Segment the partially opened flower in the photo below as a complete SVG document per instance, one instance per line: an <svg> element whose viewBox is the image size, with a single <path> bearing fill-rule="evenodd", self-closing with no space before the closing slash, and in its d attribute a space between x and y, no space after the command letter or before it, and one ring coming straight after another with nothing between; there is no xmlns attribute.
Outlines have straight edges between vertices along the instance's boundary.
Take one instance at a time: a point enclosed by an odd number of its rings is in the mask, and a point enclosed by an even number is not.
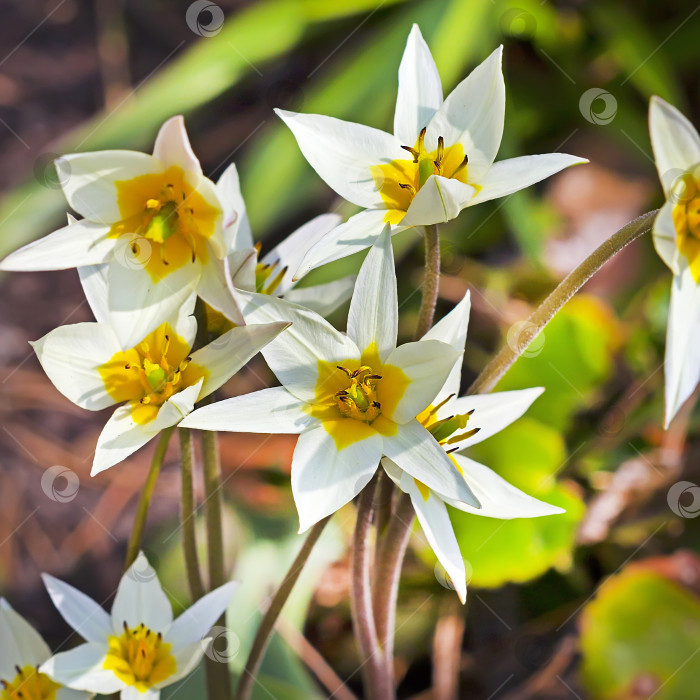
<svg viewBox="0 0 700 700"><path fill-rule="evenodd" d="M330 187L347 200L365 209L320 241L306 256L297 274L301 275L316 267L370 246L387 222L396 226L394 233L409 227L435 224L453 219L466 207L513 193L586 159L559 153L521 157L494 163L502 137L505 109L505 89L501 67L502 48L497 49L443 100L441 81L434 61L418 27L413 25L399 69L399 85L394 121L394 135L369 127L324 116L276 110L293 132L304 156Z"/></svg>
<svg viewBox="0 0 700 700"><path fill-rule="evenodd" d="M43 574L44 582L53 602L64 619L87 642L71 650L58 653L41 666L41 671L56 681L72 688L105 695L120 692L122 700L158 700L161 689L182 679L194 669L211 643L206 635L231 602L237 583L230 582L207 594L174 620L171 605L145 555L141 554L121 579L110 615L94 601L73 587L49 575Z"/></svg>
<svg viewBox="0 0 700 700"><path fill-rule="evenodd" d="M86 700L93 696L88 693L65 688L40 670L40 666L51 657L51 651L41 636L25 619L15 612L4 598L0 598L0 700Z"/></svg>
<svg viewBox="0 0 700 700"><path fill-rule="evenodd" d="M188 140L182 117L173 117L159 131L152 155L134 151L116 150L66 155L56 161L58 176L68 203L82 218L51 234L27 245L5 258L0 265L3 270L53 270L100 264L108 265L109 304L116 333L124 347L131 346L173 314L194 289L209 304L239 324L242 319L227 285L226 257L230 246L229 238L235 234L235 222L230 222L225 232L222 208L214 182L205 177Z"/></svg>
<svg viewBox="0 0 700 700"><path fill-rule="evenodd" d="M293 325L266 347L262 354L283 386L263 390L198 409L183 422L183 426L212 430L266 433L300 433L292 461L292 487L302 531L349 502L371 480L383 455L389 456L403 470L433 488L478 507L478 503L454 465L432 435L415 418L434 400L460 352L440 341L429 339L397 346L398 318L397 285L388 226L363 263L351 302L346 336L339 332L316 313L281 300L254 293L241 292L241 306L247 321L270 322L288 319Z"/></svg>
<svg viewBox="0 0 700 700"><path fill-rule="evenodd" d="M191 352L196 333L196 322L192 314L196 297L192 294L174 318L162 324L132 347L124 351L110 322L111 316L100 288L106 283L102 268L93 268L83 278L83 287L98 321L57 327L32 345L45 372L59 391L76 404L89 410L98 410L118 405L98 439L92 469L94 475L120 462L145 444L164 429L177 424L193 409L195 403L216 390L287 326L286 322L235 327L208 345Z"/></svg>
<svg viewBox="0 0 700 700"><path fill-rule="evenodd" d="M666 341L665 372L665 422L666 428L678 410L694 390L700 379L700 137L696 129L677 109L658 97L653 97L650 106L649 120L651 140L657 169L667 199L654 222L653 239L657 252L673 273Z"/></svg>
<svg viewBox="0 0 700 700"><path fill-rule="evenodd" d="M339 215L330 213L319 215L300 227L260 258L260 245L255 245L244 201L241 193L236 166L231 164L217 183L225 213L235 217L237 229L229 259L229 265L234 286L245 291L254 291L279 297L313 310L323 316L330 314L351 297L355 278L351 276L321 284L299 288L297 284L300 278L295 275L306 253L319 241L337 227L341 220Z"/></svg>
<svg viewBox="0 0 700 700"><path fill-rule="evenodd" d="M452 345L460 355L445 383L431 405L416 418L438 441L461 474L480 504L480 508L474 508L473 504L427 486L400 469L391 459L383 458L382 464L386 472L399 487L409 495L426 538L451 580L462 602L466 602L466 573L458 542L451 524L446 504L467 512L493 518L504 519L538 517L565 512L560 508L540 501L522 492L487 467L460 453L467 448L492 436L519 418L542 392L542 388L458 397L461 381L462 354L466 340L470 305L468 293L462 302L438 323L424 336L424 340L438 340Z"/></svg>

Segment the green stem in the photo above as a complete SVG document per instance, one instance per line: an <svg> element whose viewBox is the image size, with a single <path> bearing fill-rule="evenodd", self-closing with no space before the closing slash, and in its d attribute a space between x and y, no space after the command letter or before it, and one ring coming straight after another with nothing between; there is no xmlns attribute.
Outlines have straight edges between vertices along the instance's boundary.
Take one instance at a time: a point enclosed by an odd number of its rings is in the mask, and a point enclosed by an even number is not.
<svg viewBox="0 0 700 700"><path fill-rule="evenodd" d="M486 393L492 390L512 365L555 315L568 301L600 268L625 247L651 229L658 209L644 214L626 225L610 237L564 279L550 294L530 316L524 330L513 344L506 344L488 364L473 383L467 393L471 394Z"/></svg>
<svg viewBox="0 0 700 700"><path fill-rule="evenodd" d="M160 472L171 435L175 427L170 427L162 430L151 464L139 501L133 527L127 549L125 568L129 568L136 559L140 551L142 538L147 518L148 511L156 482Z"/></svg>
<svg viewBox="0 0 700 700"><path fill-rule="evenodd" d="M196 537L195 503L193 483L194 448L191 431L186 428L178 428L181 459L181 519L183 534L183 546L186 571L192 602L199 600L205 593L198 556Z"/></svg>
<svg viewBox="0 0 700 700"><path fill-rule="evenodd" d="M421 306L416 331L416 339L420 339L432 326L438 296L440 271L440 249L439 234L437 224L425 226L425 267Z"/></svg>
<svg viewBox="0 0 700 700"><path fill-rule="evenodd" d="M317 541L330 519L330 515L315 524L309 532L301 548L276 592L262 620L258 629L236 691L235 700L249 700L255 680L274 630L276 622L296 583Z"/></svg>

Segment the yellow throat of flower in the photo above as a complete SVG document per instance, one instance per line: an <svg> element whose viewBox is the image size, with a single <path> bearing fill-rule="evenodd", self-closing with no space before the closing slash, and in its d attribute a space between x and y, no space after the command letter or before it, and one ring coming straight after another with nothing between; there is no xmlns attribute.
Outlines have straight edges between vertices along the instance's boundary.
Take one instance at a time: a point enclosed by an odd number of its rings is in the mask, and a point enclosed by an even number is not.
<svg viewBox="0 0 700 700"><path fill-rule="evenodd" d="M176 166L172 166L162 173L147 174L115 183L117 191L117 201L122 219L111 227L110 236L122 239L129 249L117 249L117 255L125 258L122 262L129 266L142 266L155 282L196 259L206 263L208 257L207 240L213 235L217 219L221 214L220 210L207 202L202 195L188 184L183 170Z"/></svg>
<svg viewBox="0 0 700 700"><path fill-rule="evenodd" d="M16 675L13 681L1 680L0 700L56 700L56 691L62 687L53 681L46 675L42 673L34 666L15 667Z"/></svg>
<svg viewBox="0 0 700 700"><path fill-rule="evenodd" d="M131 402L133 420L141 425L154 420L163 403L180 391L196 383L207 372L204 368L191 362L189 355L190 348L183 338L178 336L168 323L162 325L132 349L119 352L98 368L108 394L118 403Z"/></svg>
<svg viewBox="0 0 700 700"><path fill-rule="evenodd" d="M109 650L102 668L112 671L123 682L142 693L170 678L177 670L177 663L171 652L171 645L163 642L162 633L155 633L142 624L131 630L125 621L123 635L109 637Z"/></svg>
<svg viewBox="0 0 700 700"><path fill-rule="evenodd" d="M398 224L403 218L415 195L431 175L440 175L467 184L468 168L468 157L459 143L445 147L443 136L439 136L437 149L427 153L424 143L426 128L423 128L414 146L401 146L411 154L412 160L394 160L389 163L371 167L375 183L388 210L384 220L391 224Z"/></svg>
<svg viewBox="0 0 700 700"><path fill-rule="evenodd" d="M673 207L672 215L676 233L676 239L679 252L686 257L695 282L700 284L700 181L696 180L690 172L684 176L682 186L683 192L678 201Z"/></svg>

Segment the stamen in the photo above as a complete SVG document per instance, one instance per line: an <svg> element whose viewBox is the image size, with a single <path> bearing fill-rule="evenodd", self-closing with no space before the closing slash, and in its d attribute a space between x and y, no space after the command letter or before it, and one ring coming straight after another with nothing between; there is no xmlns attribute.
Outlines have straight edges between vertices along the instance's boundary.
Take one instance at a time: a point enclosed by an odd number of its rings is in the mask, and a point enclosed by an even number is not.
<svg viewBox="0 0 700 700"><path fill-rule="evenodd" d="M411 193L415 195L416 191L414 186L408 183L399 183L399 185L402 189L406 189L410 191Z"/></svg>
<svg viewBox="0 0 700 700"><path fill-rule="evenodd" d="M481 430L480 426L469 431L455 435L451 437L446 440L444 440L442 444L453 444L469 438L477 433Z"/></svg>
<svg viewBox="0 0 700 700"><path fill-rule="evenodd" d="M465 156L460 165L455 169L450 177L453 178L462 170L468 165L468 155L465 155Z"/></svg>
<svg viewBox="0 0 700 700"><path fill-rule="evenodd" d="M343 366L337 365L336 368L342 371L349 377L353 376L352 375L351 371Z"/></svg>
<svg viewBox="0 0 700 700"><path fill-rule="evenodd" d="M436 406L432 407L428 414L430 416L435 415L439 410L441 408L452 399L455 395L455 393L452 393Z"/></svg>
<svg viewBox="0 0 700 700"><path fill-rule="evenodd" d="M413 162L416 163L418 162L420 155L420 151L410 146L408 146L402 145L401 148L409 152L413 157Z"/></svg>

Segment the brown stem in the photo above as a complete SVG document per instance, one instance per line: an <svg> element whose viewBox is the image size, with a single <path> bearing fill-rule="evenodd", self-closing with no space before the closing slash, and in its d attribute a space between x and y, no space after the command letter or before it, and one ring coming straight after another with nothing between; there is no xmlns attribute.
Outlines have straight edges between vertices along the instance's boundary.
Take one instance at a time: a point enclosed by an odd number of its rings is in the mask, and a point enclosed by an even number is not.
<svg viewBox="0 0 700 700"><path fill-rule="evenodd" d="M420 339L432 326L438 296L440 271L440 249L438 226L434 224L425 227L425 267L421 306L416 331L416 339Z"/></svg>

